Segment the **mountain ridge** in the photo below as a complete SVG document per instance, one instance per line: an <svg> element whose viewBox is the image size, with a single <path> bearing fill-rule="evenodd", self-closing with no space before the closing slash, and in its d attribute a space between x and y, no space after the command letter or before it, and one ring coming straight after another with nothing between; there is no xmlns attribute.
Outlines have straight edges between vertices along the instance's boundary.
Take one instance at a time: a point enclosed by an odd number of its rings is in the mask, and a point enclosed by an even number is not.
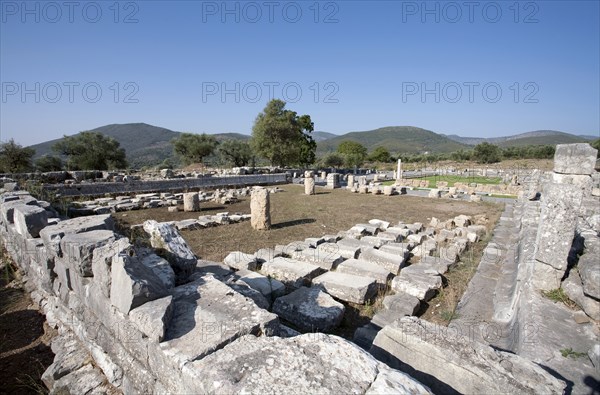
<svg viewBox="0 0 600 395"><path fill-rule="evenodd" d="M412 126L388 126L366 131L355 131L339 135L322 131L313 132L312 135L317 143L317 154L321 155L335 151L342 141L349 140L361 143L370 151L380 146L386 147L393 154L449 153L461 149L470 149L478 143L485 141L505 147L528 145L542 145L591 141L594 136L579 136L559 131L541 130L522 133L516 135L490 138L464 137L456 135L447 135ZM131 123L127 124L110 124L89 130L104 134L117 140L126 151L128 160L132 167L140 167L150 165L157 165L174 156L170 141L183 133L164 128L143 123ZM52 145L63 139L59 138L29 146L37 151L33 159L52 153ZM252 136L238 133L218 133L213 135L219 141L230 139L249 140Z"/></svg>

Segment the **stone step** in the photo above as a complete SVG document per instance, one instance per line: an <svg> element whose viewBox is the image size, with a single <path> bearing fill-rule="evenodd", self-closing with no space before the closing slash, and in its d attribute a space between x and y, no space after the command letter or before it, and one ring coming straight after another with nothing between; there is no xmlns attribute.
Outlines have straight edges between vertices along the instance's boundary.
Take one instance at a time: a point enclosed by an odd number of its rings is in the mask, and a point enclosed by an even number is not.
<svg viewBox="0 0 600 395"><path fill-rule="evenodd" d="M417 268L418 264L416 265L412 265L401 270L400 275L396 277L392 280L392 288L396 293L403 292L416 297L422 301L427 301L432 298L435 294L442 286L442 279L439 275L436 270L421 268Z"/></svg>
<svg viewBox="0 0 600 395"><path fill-rule="evenodd" d="M406 262L405 258L392 253L390 253L378 250L371 247L363 250L359 256L360 259L377 264L390 272L395 275L399 272L401 268L405 266Z"/></svg>
<svg viewBox="0 0 600 395"><path fill-rule="evenodd" d="M317 286L322 288L331 295L341 300L358 304L363 304L376 294L378 286L376 280L372 278L353 275L344 273L332 272L327 272L313 279L313 286Z"/></svg>
<svg viewBox="0 0 600 395"><path fill-rule="evenodd" d="M304 250L294 252L290 254L291 258L310 263L318 266L326 270L334 270L345 258L340 255L333 252L329 252L322 249L309 248Z"/></svg>
<svg viewBox="0 0 600 395"><path fill-rule="evenodd" d="M297 289L304 285L310 285L310 281L326 270L316 265L289 258L277 257L262 264L261 273L266 276L270 276L284 283L288 287L292 289Z"/></svg>
<svg viewBox="0 0 600 395"><path fill-rule="evenodd" d="M374 263L358 259L348 259L338 265L336 272L349 274L366 277L374 278L380 286L385 287L388 281L392 279L394 275L386 269Z"/></svg>
<svg viewBox="0 0 600 395"><path fill-rule="evenodd" d="M359 240L345 238L340 240L336 243L324 243L317 248L328 252L336 253L342 256L347 259L352 258L356 258L360 252L363 245Z"/></svg>

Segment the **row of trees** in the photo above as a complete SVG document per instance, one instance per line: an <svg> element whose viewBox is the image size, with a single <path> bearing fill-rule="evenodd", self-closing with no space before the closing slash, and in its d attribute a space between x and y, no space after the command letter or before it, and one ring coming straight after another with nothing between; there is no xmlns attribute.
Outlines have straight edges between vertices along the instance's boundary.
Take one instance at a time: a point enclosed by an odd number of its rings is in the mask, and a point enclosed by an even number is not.
<svg viewBox="0 0 600 395"><path fill-rule="evenodd" d="M55 154L42 156L35 161L31 160L35 154L35 150L29 147L23 147L11 139L7 142L0 144L0 172L9 173L14 173L36 171L46 172L62 170L64 168L71 170L81 170L92 169L97 170L120 169L128 168L125 151L116 140L96 132L82 132L73 136L66 136L51 147Z"/></svg>
<svg viewBox="0 0 600 395"><path fill-rule="evenodd" d="M314 124L309 115L299 115L295 112L285 108L286 103L275 98L269 102L262 112L258 114L253 127L251 140L247 142L234 139L218 142L213 135L184 133L172 141L174 152L184 164L202 163L206 157L218 155L221 163L227 163L238 167L256 163L258 158L265 158L271 165L304 167L316 162L316 143L311 135L314 129ZM0 172L54 171L63 169L76 170L94 169L98 170L123 169L127 167L127 163L125 151L116 140L96 132L82 132L73 136L66 136L51 148L56 154L41 157L33 164L32 159L35 153L33 149L21 146L13 140L0 144ZM521 159L526 158L545 159L554 157L555 146L534 146L502 148L486 142L477 145L471 150L461 150L446 154L420 154L392 156L385 147L377 147L371 153L360 143L348 140L340 143L336 151L325 155L318 161L321 166L336 168L342 167L355 168L363 165L366 161L387 163L394 162L399 158L406 162L434 162L442 160L452 160L461 161L472 160L481 163L494 163L504 159ZM591 144L600 150L600 138ZM166 167L173 164L167 160L162 164Z"/></svg>

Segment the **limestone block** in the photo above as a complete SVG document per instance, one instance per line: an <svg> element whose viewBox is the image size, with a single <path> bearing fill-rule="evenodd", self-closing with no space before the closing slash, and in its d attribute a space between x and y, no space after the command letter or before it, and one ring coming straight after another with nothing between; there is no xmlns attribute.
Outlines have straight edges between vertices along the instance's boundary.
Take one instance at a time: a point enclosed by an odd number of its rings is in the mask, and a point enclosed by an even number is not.
<svg viewBox="0 0 600 395"><path fill-rule="evenodd" d="M562 283L561 287L570 299L583 309L586 314L595 320L600 320L600 303L592 298L585 296L583 286L581 282L581 279L577 270L571 270L567 279Z"/></svg>
<svg viewBox="0 0 600 395"><path fill-rule="evenodd" d="M313 284L322 288L331 295L343 301L360 304L364 304L368 300L374 296L377 291L378 287L375 279L337 272L327 272L311 280Z"/></svg>
<svg viewBox="0 0 600 395"><path fill-rule="evenodd" d="M428 197L433 198L440 198L441 196L441 191L438 189L431 189L429 192Z"/></svg>
<svg viewBox="0 0 600 395"><path fill-rule="evenodd" d="M132 246L127 238L121 238L105 245L95 248L92 254L92 262L91 264L94 281L100 288L105 297L110 298L111 276L111 269L113 258L117 258L122 253L127 253Z"/></svg>
<svg viewBox="0 0 600 395"><path fill-rule="evenodd" d="M236 270L240 270L244 269L249 270L256 270L258 265L257 258L252 254L247 254L240 251L232 251L225 257L223 262L228 266Z"/></svg>
<svg viewBox="0 0 600 395"><path fill-rule="evenodd" d="M125 314L129 314L129 311L147 302L164 297L168 294L168 290L164 287L163 283L150 269L143 265L134 257L130 257L129 255L121 254L118 258L113 260L111 271L111 283L110 298L111 304Z"/></svg>
<svg viewBox="0 0 600 395"><path fill-rule="evenodd" d="M200 211L200 204L199 197L198 193L194 192L192 193L184 193L183 197L184 211L187 212L193 212Z"/></svg>
<svg viewBox="0 0 600 395"><path fill-rule="evenodd" d="M234 274L234 277L238 280L242 281L252 288L259 292L269 301L271 301L285 294L285 285L281 282L273 278L262 275L259 273L248 270L241 269Z"/></svg>
<svg viewBox="0 0 600 395"><path fill-rule="evenodd" d="M294 252L291 254L291 258L306 262L308 262L318 266L326 270L334 270L340 262L341 262L345 259L341 256L342 255L320 249L309 248L303 250Z"/></svg>
<svg viewBox="0 0 600 395"><path fill-rule="evenodd" d="M82 217L61 221L54 225L47 226L40 231L40 235L46 247L56 256L62 256L60 245L60 240L67 234L73 234L86 232L96 230L114 230L114 221L109 213L102 215L97 215L86 217Z"/></svg>
<svg viewBox="0 0 600 395"><path fill-rule="evenodd" d="M386 269L377 264L363 260L357 259L347 259L337 266L336 272L350 274L363 277L369 277L375 279L380 286L380 287L384 287L393 276L393 274Z"/></svg>
<svg viewBox="0 0 600 395"><path fill-rule="evenodd" d="M372 248L362 248L359 258L366 261L374 263L380 266L391 273L395 275L399 272L402 267L406 264L405 258L396 254L383 251L370 247Z"/></svg>
<svg viewBox="0 0 600 395"><path fill-rule="evenodd" d="M597 150L587 143L579 143L575 144L557 144L554 159L554 172L564 174L568 174L591 175L594 171L597 154Z"/></svg>
<svg viewBox="0 0 600 395"><path fill-rule="evenodd" d="M600 256L597 251L588 252L586 251L579 259L577 267L583 284L584 293L587 295L600 300Z"/></svg>
<svg viewBox="0 0 600 395"><path fill-rule="evenodd" d="M567 262L567 258L572 245L575 232L577 215L582 199L582 191L576 186L565 184L550 183L546 186L541 203L542 207L540 218L536 243L535 259L562 271L566 270Z"/></svg>
<svg viewBox="0 0 600 395"><path fill-rule="evenodd" d="M147 336L151 342L159 342L163 340L165 335L166 329L172 315L172 296L170 295L163 298L147 302L140 306L130 311L129 318L139 331L143 332Z"/></svg>
<svg viewBox="0 0 600 395"><path fill-rule="evenodd" d="M566 383L554 377L535 363L515 354L497 350L487 345L471 340L463 333L452 328L441 327L415 317L404 317L382 329L374 340L371 352L374 356L391 366L407 372L427 385L436 393L451 393L455 392L468 394L513 393L527 394L546 393L562 394L566 387Z"/></svg>
<svg viewBox="0 0 600 395"><path fill-rule="evenodd" d="M362 393L372 394L377 393L387 394L400 393L429 394L430 390L403 373L390 369L353 343L336 336L321 334L307 334L286 338L273 338L246 336L237 340L211 355L191 364L188 392L197 393L251 393L262 394L266 393L289 394L293 393L310 394L320 393L339 394ZM231 372L249 372L248 367L252 367L252 373L232 376Z"/></svg>
<svg viewBox="0 0 600 395"><path fill-rule="evenodd" d="M296 289L304 285L309 285L312 279L313 279L325 270L320 267L309 263L287 258L277 257L262 264L261 272L265 275L273 277L282 282L289 288Z"/></svg>
<svg viewBox="0 0 600 395"><path fill-rule="evenodd" d="M304 179L305 194L308 195L314 195L315 193L315 182L314 178L310 177Z"/></svg>
<svg viewBox="0 0 600 395"><path fill-rule="evenodd" d="M151 243L152 247L160 250L165 253L167 259L171 264L177 276L185 278L192 273L196 265L198 259L192 251L178 231L174 226L167 223L159 223L153 220L148 220L143 223L143 228L150 236Z"/></svg>
<svg viewBox="0 0 600 395"><path fill-rule="evenodd" d="M336 301L329 295L319 288L312 288L302 287L297 290L285 296L280 297L276 299L273 308L273 312L302 330L307 331L329 331L339 325L342 319L345 309L344 305Z"/></svg>
<svg viewBox="0 0 600 395"><path fill-rule="evenodd" d="M251 200L251 225L254 230L268 230L271 228L270 203L269 190L263 187L254 187L252 191Z"/></svg>
<svg viewBox="0 0 600 395"><path fill-rule="evenodd" d="M422 270L421 268L417 268L418 265L412 265L401 270L400 275L396 277L392 280L392 289L396 292L403 292L418 298L419 300L426 301L432 298L435 294L442 286L442 279L437 271L438 270Z"/></svg>
<svg viewBox="0 0 600 395"><path fill-rule="evenodd" d="M60 242L60 247L63 254L63 258L68 262L69 266L75 270L80 275L84 277L90 277L94 276L92 267L93 255L95 249L111 243L115 241L116 237L115 232L108 230L96 230L88 232L72 234L68 234L63 237Z"/></svg>
<svg viewBox="0 0 600 395"><path fill-rule="evenodd" d="M48 223L48 218L46 210L37 206L25 205L14 206L13 218L15 225L16 231L23 236L27 238L35 238L39 237L40 232Z"/></svg>

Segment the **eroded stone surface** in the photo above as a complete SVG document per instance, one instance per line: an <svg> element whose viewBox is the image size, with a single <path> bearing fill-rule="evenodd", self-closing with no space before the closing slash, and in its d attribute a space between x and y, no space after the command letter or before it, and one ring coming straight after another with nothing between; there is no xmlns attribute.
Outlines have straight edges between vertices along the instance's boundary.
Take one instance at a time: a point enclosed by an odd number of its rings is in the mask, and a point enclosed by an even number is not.
<svg viewBox="0 0 600 395"><path fill-rule="evenodd" d="M567 384L555 378L536 364L514 354L496 350L487 345L470 340L461 333L457 333L415 317L405 317L382 329L375 339L371 352L379 359L416 377L437 393L446 393L455 391L468 394L479 393L526 393L530 394L545 393L562 394Z"/></svg>
<svg viewBox="0 0 600 395"><path fill-rule="evenodd" d="M284 339L246 336L228 345L223 349L200 361L194 362L190 368L194 373L192 383L194 392L201 393L213 392L220 393L251 393L260 394L269 393L288 394L292 393L305 394L335 394L366 393L377 380L376 388L393 387L396 393L430 393L428 389L411 378L390 369L353 344L336 336L307 334Z"/></svg>
<svg viewBox="0 0 600 395"><path fill-rule="evenodd" d="M319 288L312 288L302 287L297 290L285 296L280 297L276 299L272 311L302 330L307 331L328 331L338 326L342 319L345 309L343 305L335 300L329 295Z"/></svg>

